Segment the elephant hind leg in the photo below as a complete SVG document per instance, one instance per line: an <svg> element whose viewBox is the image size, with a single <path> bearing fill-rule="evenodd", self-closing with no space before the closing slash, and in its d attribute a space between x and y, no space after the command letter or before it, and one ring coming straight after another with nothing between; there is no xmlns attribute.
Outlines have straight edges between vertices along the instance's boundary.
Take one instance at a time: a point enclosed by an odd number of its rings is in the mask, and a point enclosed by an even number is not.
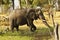
<svg viewBox="0 0 60 40"><path fill-rule="evenodd" d="M14 27L12 25L11 29L13 33L14 31Z"/></svg>
<svg viewBox="0 0 60 40"><path fill-rule="evenodd" d="M15 27L18 32L19 30L19 29L18 25Z"/></svg>
<svg viewBox="0 0 60 40"><path fill-rule="evenodd" d="M15 25L13 24L15 24L13 19L12 21L11 19L10 24L12 32L14 32L14 29Z"/></svg>

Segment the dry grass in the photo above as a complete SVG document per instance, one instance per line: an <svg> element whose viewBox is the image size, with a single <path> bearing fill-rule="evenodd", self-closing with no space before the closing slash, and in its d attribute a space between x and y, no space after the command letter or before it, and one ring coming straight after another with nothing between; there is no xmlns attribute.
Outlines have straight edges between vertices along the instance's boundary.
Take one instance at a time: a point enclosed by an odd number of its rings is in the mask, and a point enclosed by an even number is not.
<svg viewBox="0 0 60 40"><path fill-rule="evenodd" d="M20 27L20 32L16 33L18 32L10 33L12 32L7 32L6 34L1 34L2 36L0 36L0 39L3 40L9 40L7 39L16 40L53 40L53 38L50 38L52 37L45 35L48 34L49 36L48 29L45 28L47 27L43 24L42 20L37 19L39 20L34 20L34 24L37 28L37 31L34 33L30 32L29 27L27 27L27 25L20 26L19 29ZM5 19L3 18L8 16L8 14L0 14L0 30L5 30L8 26L9 28L9 22L7 20L3 20ZM60 25L60 19L59 21L60 17L60 12L56 12L56 14L54 14L54 19L56 23L57 21ZM50 26L51 25L53 27L52 23L52 19L50 18L49 20L48 15L48 14L49 13L45 12L44 13L46 19ZM6 36L7 34L9 36ZM40 29L43 28L45 29ZM6 35L4 36L2 35ZM12 36L13 35L15 36ZM18 37L18 35L19 35L19 36ZM46 36L43 36L44 35Z"/></svg>
<svg viewBox="0 0 60 40"><path fill-rule="evenodd" d="M8 17L9 14L0 14L0 26L6 28L3 26L9 26L9 22L6 20L4 20L4 17ZM43 27L47 27L43 24L42 20L37 19L39 20L34 20L34 23L37 28ZM56 12L56 14L54 14L54 21L59 23L60 25L60 12ZM52 19L48 17L48 13L46 12L44 12L45 17L47 21L49 24L49 25L53 26L52 21ZM24 25L25 29L27 27L28 26ZM22 26L21 25L21 27L22 27ZM26 27L25 27L25 26L26 26Z"/></svg>

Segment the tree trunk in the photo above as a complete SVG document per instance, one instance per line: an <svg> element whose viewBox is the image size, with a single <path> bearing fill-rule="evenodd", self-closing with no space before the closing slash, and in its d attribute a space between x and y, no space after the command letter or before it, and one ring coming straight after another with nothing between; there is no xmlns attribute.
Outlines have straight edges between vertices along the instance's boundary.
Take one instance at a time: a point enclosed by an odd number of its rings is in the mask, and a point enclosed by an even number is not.
<svg viewBox="0 0 60 40"><path fill-rule="evenodd" d="M21 8L21 0L12 0L13 5L13 9L17 9Z"/></svg>
<svg viewBox="0 0 60 40"><path fill-rule="evenodd" d="M30 4L29 0L25 0L26 4L26 5L30 5Z"/></svg>
<svg viewBox="0 0 60 40"><path fill-rule="evenodd" d="M56 0L55 6L57 11L59 8L58 4L58 0Z"/></svg>
<svg viewBox="0 0 60 40"><path fill-rule="evenodd" d="M18 0L20 1L20 8L22 8L21 1L22 0Z"/></svg>
<svg viewBox="0 0 60 40"><path fill-rule="evenodd" d="M32 5L32 4L34 0L30 1L32 0L25 0L26 4L26 8L27 6L29 9L30 5Z"/></svg>
<svg viewBox="0 0 60 40"><path fill-rule="evenodd" d="M2 4L3 0L0 0L0 6Z"/></svg>
<svg viewBox="0 0 60 40"><path fill-rule="evenodd" d="M55 23L54 34L55 40L60 40L60 27L58 23Z"/></svg>

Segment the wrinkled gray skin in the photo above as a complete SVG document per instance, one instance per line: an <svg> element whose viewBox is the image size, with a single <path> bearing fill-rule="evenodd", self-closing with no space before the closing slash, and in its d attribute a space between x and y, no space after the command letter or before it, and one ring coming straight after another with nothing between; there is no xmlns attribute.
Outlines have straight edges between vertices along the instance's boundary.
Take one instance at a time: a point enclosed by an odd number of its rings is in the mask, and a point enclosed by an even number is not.
<svg viewBox="0 0 60 40"><path fill-rule="evenodd" d="M36 29L36 27L33 23L33 21L38 19L38 18L42 19L43 23L49 27L50 27L46 21L44 16L41 10L42 9L35 9L32 8L28 9L17 9L12 12L9 17L9 20L12 32L13 31L15 27L18 32L19 28L18 30L20 24L20 26L21 26L25 24L27 24L27 26L29 26L31 31L34 32Z"/></svg>

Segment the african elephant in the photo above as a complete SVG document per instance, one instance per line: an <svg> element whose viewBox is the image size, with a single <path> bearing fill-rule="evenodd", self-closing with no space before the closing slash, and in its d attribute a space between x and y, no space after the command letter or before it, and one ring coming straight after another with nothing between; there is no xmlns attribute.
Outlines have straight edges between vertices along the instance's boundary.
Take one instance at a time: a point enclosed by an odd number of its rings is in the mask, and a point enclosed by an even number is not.
<svg viewBox="0 0 60 40"><path fill-rule="evenodd" d="M33 21L38 19L39 18L43 20L43 23L49 27L50 27L46 21L42 11L40 10L42 9L37 8L39 9L35 8L37 9L33 8L28 9L30 8L26 9L16 9L10 14L9 19L10 25L13 32L14 27L15 29L16 27L17 31L19 30L18 27L20 25L28 24L26 25L29 26L32 32L36 30L36 27L33 23Z"/></svg>

